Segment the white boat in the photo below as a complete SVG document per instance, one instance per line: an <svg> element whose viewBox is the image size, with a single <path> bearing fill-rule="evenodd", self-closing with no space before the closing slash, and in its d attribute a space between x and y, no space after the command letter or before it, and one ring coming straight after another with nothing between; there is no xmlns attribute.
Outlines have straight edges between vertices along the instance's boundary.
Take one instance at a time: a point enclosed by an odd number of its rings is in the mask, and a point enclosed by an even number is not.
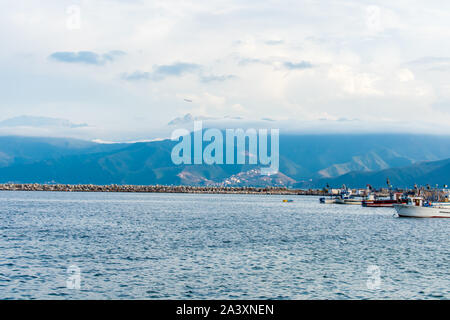
<svg viewBox="0 0 450 320"><path fill-rule="evenodd" d="M335 199L335 203L337 204L356 205L362 205L363 199L361 198L357 198L353 196L352 195L350 190L346 190L345 192L341 193L341 195Z"/></svg>
<svg viewBox="0 0 450 320"><path fill-rule="evenodd" d="M344 197L340 198L337 198L335 203L339 204L354 205L362 205L363 200L351 197Z"/></svg>
<svg viewBox="0 0 450 320"><path fill-rule="evenodd" d="M326 197L320 197L319 199L320 203L327 204L332 204L336 203L336 199L339 197L336 196L330 196Z"/></svg>
<svg viewBox="0 0 450 320"><path fill-rule="evenodd" d="M332 204L336 203L336 198L330 198L322 197L318 200L320 200L320 203L328 204Z"/></svg>
<svg viewBox="0 0 450 320"><path fill-rule="evenodd" d="M396 210L399 217L430 218L450 218L450 202L425 202L422 198L418 197L413 197L409 199L407 204L395 204L394 206Z"/></svg>

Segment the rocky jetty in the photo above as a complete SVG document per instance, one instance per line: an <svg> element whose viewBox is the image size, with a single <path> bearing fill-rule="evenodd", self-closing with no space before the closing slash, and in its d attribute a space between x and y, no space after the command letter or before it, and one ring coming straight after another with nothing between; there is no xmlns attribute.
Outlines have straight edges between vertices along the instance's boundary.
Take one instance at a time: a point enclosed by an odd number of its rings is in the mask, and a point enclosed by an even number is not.
<svg viewBox="0 0 450 320"><path fill-rule="evenodd" d="M322 195L327 194L322 190L317 190L313 189L305 190L280 187L233 187L211 186L185 186L181 185L177 186L153 185L103 185L81 184L74 185L68 184L0 184L0 190L5 191L50 191L73 192L129 192L152 193L193 193L216 194L267 194L290 195Z"/></svg>

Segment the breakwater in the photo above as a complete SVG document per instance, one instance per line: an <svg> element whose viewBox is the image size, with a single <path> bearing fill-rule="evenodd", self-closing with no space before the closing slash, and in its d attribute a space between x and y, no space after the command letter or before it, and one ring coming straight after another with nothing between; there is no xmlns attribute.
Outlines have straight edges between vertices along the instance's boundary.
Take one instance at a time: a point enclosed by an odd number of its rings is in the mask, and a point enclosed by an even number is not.
<svg viewBox="0 0 450 320"><path fill-rule="evenodd" d="M81 184L74 185L68 184L0 184L0 191L49 191L72 192L126 192L149 193L193 193L216 194L266 194L289 195L326 195L327 193L322 190L312 189L307 190L297 189L292 189L280 187L234 187L212 186L187 186L141 185L103 185Z"/></svg>

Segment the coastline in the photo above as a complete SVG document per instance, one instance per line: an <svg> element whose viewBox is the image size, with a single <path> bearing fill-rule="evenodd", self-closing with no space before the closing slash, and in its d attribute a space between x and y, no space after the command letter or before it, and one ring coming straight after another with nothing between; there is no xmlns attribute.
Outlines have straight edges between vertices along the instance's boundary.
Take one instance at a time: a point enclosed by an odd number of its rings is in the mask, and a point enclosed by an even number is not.
<svg viewBox="0 0 450 320"><path fill-rule="evenodd" d="M69 192L119 192L142 193L189 193L212 194L259 194L282 195L308 195L323 196L329 194L322 190L314 189L305 190L301 189L291 189L280 187L229 187L207 186L185 186L181 185L177 186L151 185L104 185L82 184L70 185L72 184L11 184L0 184L0 191L46 191Z"/></svg>

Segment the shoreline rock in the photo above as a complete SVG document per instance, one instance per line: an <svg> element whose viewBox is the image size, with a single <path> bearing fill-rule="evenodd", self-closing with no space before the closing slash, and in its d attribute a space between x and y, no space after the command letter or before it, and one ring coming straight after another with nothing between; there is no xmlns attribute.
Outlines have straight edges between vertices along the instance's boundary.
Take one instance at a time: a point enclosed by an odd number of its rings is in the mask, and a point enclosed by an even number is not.
<svg viewBox="0 0 450 320"><path fill-rule="evenodd" d="M147 193L191 193L214 194L256 194L301 195L328 195L322 190L311 189L307 190L297 189L292 189L281 187L225 187L213 186L209 187L201 186L185 186L181 185L177 186L151 185L104 185L82 184L70 185L72 184L0 184L0 191L48 191L71 192L124 192Z"/></svg>

